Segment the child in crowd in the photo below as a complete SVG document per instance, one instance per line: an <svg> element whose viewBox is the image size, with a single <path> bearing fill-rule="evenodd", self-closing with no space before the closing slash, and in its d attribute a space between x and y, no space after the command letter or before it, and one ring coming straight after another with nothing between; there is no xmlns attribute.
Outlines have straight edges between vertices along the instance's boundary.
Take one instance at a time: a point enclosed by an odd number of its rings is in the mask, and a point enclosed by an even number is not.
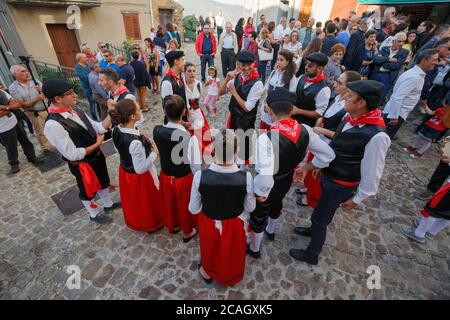
<svg viewBox="0 0 450 320"><path fill-rule="evenodd" d="M409 145L404 148L405 151L410 152L410 156L414 158L419 158L428 150L431 145L433 141L439 139L442 135L443 132L447 130L447 128L444 123L444 116L446 112L450 112L450 94L449 92L443 102L443 106L438 108L434 112L425 105L425 111L432 117L425 121L420 127L418 131L418 135L416 139L412 145Z"/></svg>
<svg viewBox="0 0 450 320"><path fill-rule="evenodd" d="M210 113L213 118L214 117L216 116L216 103L219 99L218 88L219 79L217 75L217 68L214 66L210 66L208 69L208 75L206 80L205 85L207 89L207 95L205 99L204 103L209 114ZM212 109L211 110L209 105L211 101L211 105Z"/></svg>

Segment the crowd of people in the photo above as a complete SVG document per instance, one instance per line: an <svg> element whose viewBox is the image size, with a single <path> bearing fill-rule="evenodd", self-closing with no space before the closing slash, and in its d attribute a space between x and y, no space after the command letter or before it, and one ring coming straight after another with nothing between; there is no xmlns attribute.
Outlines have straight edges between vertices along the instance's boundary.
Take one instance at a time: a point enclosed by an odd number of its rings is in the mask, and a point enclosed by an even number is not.
<svg viewBox="0 0 450 320"><path fill-rule="evenodd" d="M57 79L44 81L42 87L31 85L29 72L20 65L10 68L16 80L9 88L9 93L0 90L0 141L6 148L12 172L18 172L17 139L30 162L39 162L23 127L23 109L29 116L43 150L52 151L51 144L67 161L71 173L76 179L80 198L93 222L100 224L111 223L110 212L121 206L127 227L137 231L152 233L165 226L171 234L182 231L182 242L188 242L199 234L200 250L199 273L206 283L216 281L225 286L234 285L244 278L246 256L261 259L261 245L264 235L272 242L279 227L284 198L294 182L300 183L298 205L314 207L310 226L297 226L293 232L311 240L305 249L293 248L288 252L294 259L316 265L326 239L327 229L337 209L352 210L369 197L376 195L391 142L416 105L425 115L413 143L403 147L414 158L420 158L435 141L443 140L450 125L449 63L450 53L450 26L446 24L435 25L432 21L415 22L410 15L397 14L393 6L384 9L383 19L376 23L366 15L360 17L353 11L344 19L337 18L321 24L310 18L304 28L296 19L281 18L278 24L261 15L259 23L241 17L235 27L220 14L214 18L211 13L199 26L195 47L200 63L200 80L193 60L186 63L179 35L173 25L161 26L143 41L145 46L134 45L129 63L124 56L114 56L103 42L99 42L97 54L86 44L78 55L75 70L81 81L84 95L88 100L90 117L77 106L77 98L72 83ZM427 200L421 217L414 220L414 227L402 227L402 234L421 243L432 239L450 224L450 149L448 143L441 151L441 161L420 199ZM121 202L113 203L109 193L110 181L105 158L99 147L106 138L111 138L120 156L119 183ZM161 96L165 117L153 130L153 140L138 131L148 110L148 89ZM216 115L218 99L229 94L227 127L211 131L207 119ZM101 199L103 210L92 201L97 194ZM219 51L222 71L214 64ZM159 174L154 163L159 158L161 170ZM259 128L254 129L258 113L260 117ZM49 100L48 108L43 102L45 97Z"/></svg>

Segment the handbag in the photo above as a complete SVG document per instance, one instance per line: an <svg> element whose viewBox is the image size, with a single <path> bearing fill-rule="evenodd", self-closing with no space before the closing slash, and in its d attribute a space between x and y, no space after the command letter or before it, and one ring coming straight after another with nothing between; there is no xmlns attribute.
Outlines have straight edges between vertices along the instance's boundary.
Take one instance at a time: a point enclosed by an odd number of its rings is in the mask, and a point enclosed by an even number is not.
<svg viewBox="0 0 450 320"><path fill-rule="evenodd" d="M273 47L272 50L269 52L268 52L264 50L258 48L258 53L259 61L269 61L273 60L273 56L274 52ZM258 43L258 47L263 46L263 45L266 40L262 40Z"/></svg>

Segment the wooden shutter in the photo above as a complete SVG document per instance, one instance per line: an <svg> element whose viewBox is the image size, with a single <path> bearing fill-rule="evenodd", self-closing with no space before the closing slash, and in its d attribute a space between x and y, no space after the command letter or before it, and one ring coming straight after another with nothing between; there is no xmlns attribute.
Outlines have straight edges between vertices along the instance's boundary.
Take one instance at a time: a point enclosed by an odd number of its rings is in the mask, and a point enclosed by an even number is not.
<svg viewBox="0 0 450 320"><path fill-rule="evenodd" d="M80 52L79 44L74 31L67 28L66 24L47 24L46 26L52 43L60 65L66 67L73 68L77 63L75 58L76 54Z"/></svg>
<svg viewBox="0 0 450 320"><path fill-rule="evenodd" d="M127 38L130 38L134 40L141 40L141 34L140 30L139 17L138 13L123 13L123 16L125 31Z"/></svg>

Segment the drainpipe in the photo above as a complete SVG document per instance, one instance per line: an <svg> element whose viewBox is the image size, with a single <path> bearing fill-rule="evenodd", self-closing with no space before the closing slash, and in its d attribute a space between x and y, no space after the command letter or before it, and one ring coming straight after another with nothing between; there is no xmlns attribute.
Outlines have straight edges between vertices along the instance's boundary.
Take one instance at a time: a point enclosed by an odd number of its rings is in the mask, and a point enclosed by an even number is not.
<svg viewBox="0 0 450 320"><path fill-rule="evenodd" d="M151 25L151 27L155 27L153 17L153 11L152 4L152 0L148 0L149 6L149 10Z"/></svg>

